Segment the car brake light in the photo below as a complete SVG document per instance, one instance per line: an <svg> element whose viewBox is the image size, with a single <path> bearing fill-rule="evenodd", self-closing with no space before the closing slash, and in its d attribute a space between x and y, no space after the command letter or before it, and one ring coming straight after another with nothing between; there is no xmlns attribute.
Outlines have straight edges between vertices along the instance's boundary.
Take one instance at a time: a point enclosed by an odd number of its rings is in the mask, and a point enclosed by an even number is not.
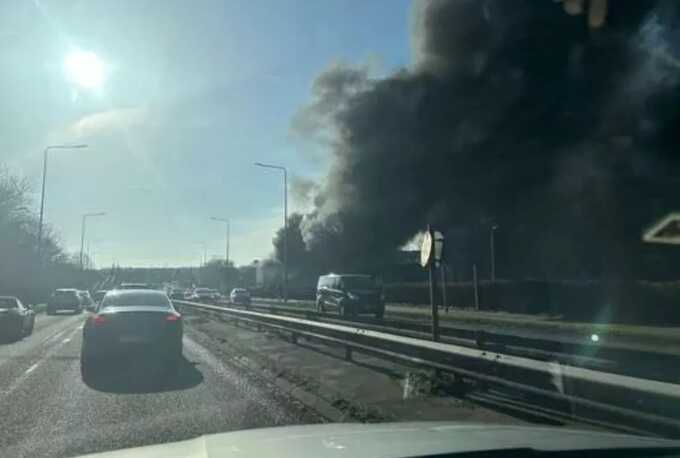
<svg viewBox="0 0 680 458"><path fill-rule="evenodd" d="M93 324L97 326L100 326L106 323L106 321L107 321L105 317L101 315L95 315L92 320Z"/></svg>
<svg viewBox="0 0 680 458"><path fill-rule="evenodd" d="M165 320L171 322L179 321L181 317L178 315L173 314L169 314L168 316L167 314Z"/></svg>

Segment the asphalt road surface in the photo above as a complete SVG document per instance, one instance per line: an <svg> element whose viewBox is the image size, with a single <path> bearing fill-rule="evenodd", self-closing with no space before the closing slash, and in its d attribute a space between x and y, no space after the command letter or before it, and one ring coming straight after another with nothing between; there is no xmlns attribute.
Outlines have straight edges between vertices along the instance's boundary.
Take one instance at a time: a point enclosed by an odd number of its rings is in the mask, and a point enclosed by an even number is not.
<svg viewBox="0 0 680 458"><path fill-rule="evenodd" d="M320 418L279 392L264 379L244 372L225 357L218 358L209 349L192 339L191 328L185 327L184 358L175 373L155 361L136 356L110 367L95 380L82 380L80 368L80 351L82 339L82 325L87 317L83 315L37 316L34 334L17 342L0 344L0 457L61 457L185 439L203 434L257 427L316 422Z"/></svg>

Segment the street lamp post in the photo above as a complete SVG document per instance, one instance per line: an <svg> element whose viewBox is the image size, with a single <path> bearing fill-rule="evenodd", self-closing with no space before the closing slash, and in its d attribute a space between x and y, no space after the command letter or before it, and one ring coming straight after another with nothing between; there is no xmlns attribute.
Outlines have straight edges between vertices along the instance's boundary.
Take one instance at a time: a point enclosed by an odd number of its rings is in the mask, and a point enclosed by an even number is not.
<svg viewBox="0 0 680 458"><path fill-rule="evenodd" d="M490 278L491 282L495 282L496 278L496 270L495 247L495 231L499 229L498 225L494 224L491 228L490 235Z"/></svg>
<svg viewBox="0 0 680 458"><path fill-rule="evenodd" d="M275 169L279 170L283 172L284 196L284 238L283 261L283 298L285 304L288 298L288 277L287 273L288 253L288 221L287 198L287 169L282 166L267 164L256 162L255 165L261 167Z"/></svg>
<svg viewBox="0 0 680 458"><path fill-rule="evenodd" d="M82 215L81 230L81 234L80 257L80 269L84 271L83 256L84 244L85 236L86 222L87 218L92 217L104 216L107 213L103 212L99 212L97 213L88 213Z"/></svg>
<svg viewBox="0 0 680 458"><path fill-rule="evenodd" d="M47 163L48 151L52 149L70 149L85 148L89 145L83 144L76 144L72 145L53 145L47 146L44 150L41 196L38 233L38 259L41 260L42 246L42 238L43 226L44 208L46 184Z"/></svg>

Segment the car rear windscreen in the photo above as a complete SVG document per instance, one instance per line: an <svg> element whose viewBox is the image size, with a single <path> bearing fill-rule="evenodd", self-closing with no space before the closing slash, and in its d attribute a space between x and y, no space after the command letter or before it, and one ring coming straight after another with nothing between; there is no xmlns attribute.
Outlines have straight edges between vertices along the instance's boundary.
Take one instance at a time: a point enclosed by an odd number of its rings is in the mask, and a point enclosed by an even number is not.
<svg viewBox="0 0 680 458"><path fill-rule="evenodd" d="M136 294L116 294L105 297L103 304L104 307L113 306L121 307L128 306L154 306L166 308L170 308L170 304L166 296L161 294Z"/></svg>

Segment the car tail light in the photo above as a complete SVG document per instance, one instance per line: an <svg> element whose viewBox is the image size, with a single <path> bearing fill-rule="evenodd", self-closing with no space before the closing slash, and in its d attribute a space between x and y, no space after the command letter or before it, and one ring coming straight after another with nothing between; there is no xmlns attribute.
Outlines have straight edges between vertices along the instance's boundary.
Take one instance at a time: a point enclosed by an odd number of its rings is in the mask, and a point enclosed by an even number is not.
<svg viewBox="0 0 680 458"><path fill-rule="evenodd" d="M95 315L92 319L93 324L96 326L100 326L106 323L108 321L107 320L104 316L100 315Z"/></svg>
<svg viewBox="0 0 680 458"><path fill-rule="evenodd" d="M171 314L168 315L167 314L165 320L169 322L175 322L180 320L181 318L179 315Z"/></svg>

